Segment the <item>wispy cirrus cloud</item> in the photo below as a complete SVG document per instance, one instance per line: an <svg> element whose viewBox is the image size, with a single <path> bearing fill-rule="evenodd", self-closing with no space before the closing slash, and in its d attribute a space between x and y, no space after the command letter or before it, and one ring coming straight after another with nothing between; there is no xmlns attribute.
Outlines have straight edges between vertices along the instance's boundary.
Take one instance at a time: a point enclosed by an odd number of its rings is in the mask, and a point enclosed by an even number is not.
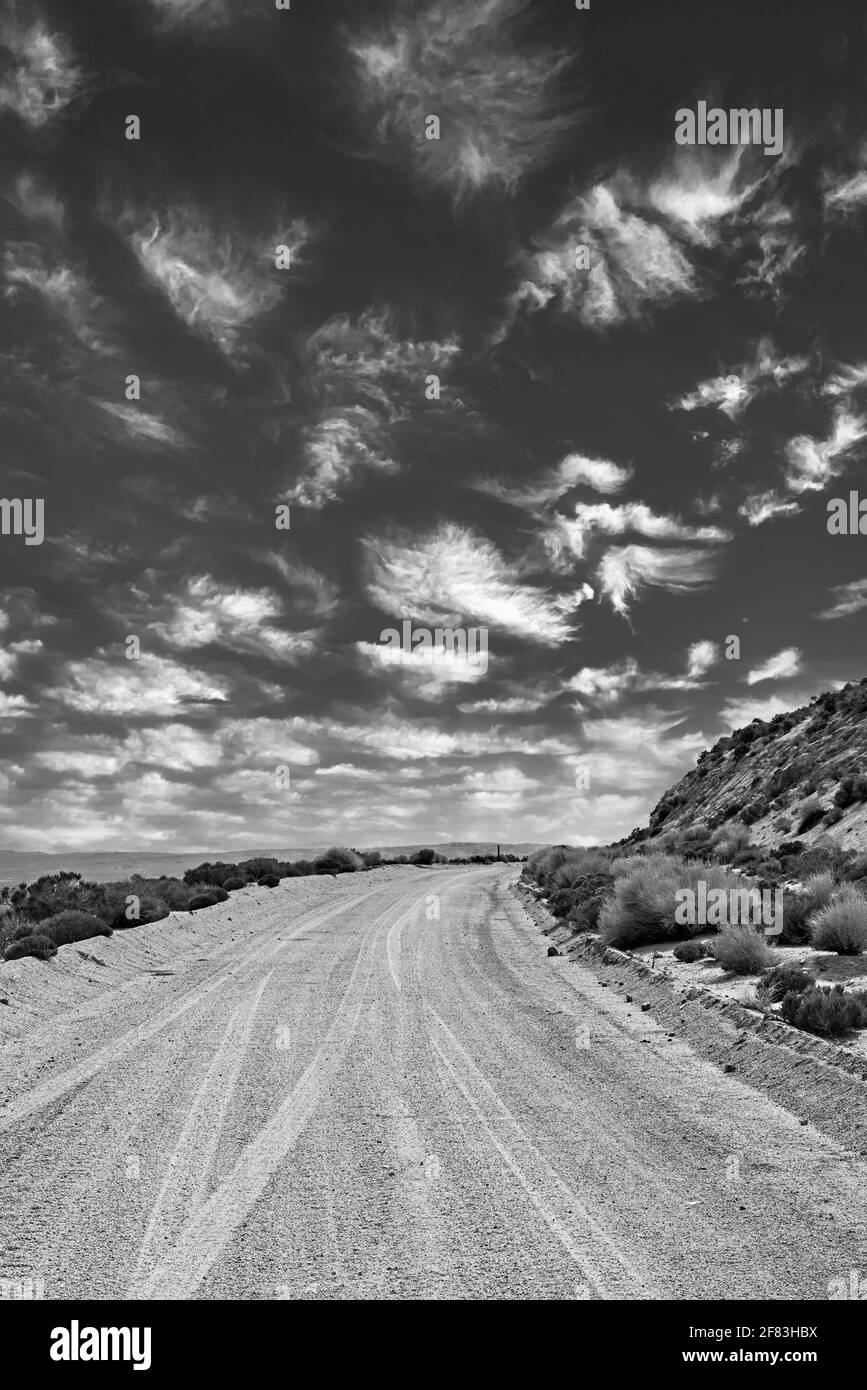
<svg viewBox="0 0 867 1390"><path fill-rule="evenodd" d="M213 26L226 24L231 16L227 0L148 0L158 19L168 27L172 27L201 25L209 29ZM239 0L231 0L236 7Z"/></svg>
<svg viewBox="0 0 867 1390"><path fill-rule="evenodd" d="M831 588L830 593L832 600L829 606L816 613L817 619L825 621L849 616L867 607L867 579L860 579Z"/></svg>
<svg viewBox="0 0 867 1390"><path fill-rule="evenodd" d="M449 687L476 683L484 679L487 671L488 654L481 662L477 651L468 653L456 649L454 645L427 649L419 645L409 650L387 648L380 643L358 642L354 645L368 670L379 673L395 671L416 697L437 701Z"/></svg>
<svg viewBox="0 0 867 1390"><path fill-rule="evenodd" d="M757 719L767 722L777 714L787 712L795 706L805 702L808 697L808 691L782 695L769 695L763 699L746 697L729 699L724 704L719 716L720 723L726 734L737 728L745 727Z"/></svg>
<svg viewBox="0 0 867 1390"><path fill-rule="evenodd" d="M784 516L798 513L801 509L799 503L782 497L777 490L751 493L739 506L739 514L745 517L750 526L755 527L777 516Z"/></svg>
<svg viewBox="0 0 867 1390"><path fill-rule="evenodd" d="M49 28L43 19L30 16L25 20L20 17L21 11L16 8L0 22L0 46L10 55L0 78L0 108L10 111L32 128L40 129L48 125L84 90L84 74L74 58L70 44L62 34Z"/></svg>
<svg viewBox="0 0 867 1390"><path fill-rule="evenodd" d="M238 348L249 325L279 302L298 258L311 237L310 227L302 217L287 221L256 237L233 226L219 226L199 208L178 203L155 216L128 205L115 220L149 280L162 292L175 313L191 331L203 334L228 354ZM276 268L277 246L288 247L292 269L284 272Z"/></svg>
<svg viewBox="0 0 867 1390"><path fill-rule="evenodd" d="M824 193L824 203L827 212L844 216L854 213L867 203L867 170L861 169L849 175L841 175L829 176Z"/></svg>
<svg viewBox="0 0 867 1390"><path fill-rule="evenodd" d="M647 546L633 544L610 549L601 560L596 572L602 594L622 616L627 616L631 605L646 587L656 587L672 593L682 593L711 584L715 576L718 556L712 551L693 549L654 549Z"/></svg>
<svg viewBox="0 0 867 1390"><path fill-rule="evenodd" d="M782 356L778 354L770 338L763 338L757 346L754 359L743 363L731 371L699 383L695 389L675 402L675 407L688 412L701 407L716 407L733 420L743 413L752 402L771 387L780 388L793 377L804 374L810 366L809 358L801 356Z"/></svg>
<svg viewBox="0 0 867 1390"><path fill-rule="evenodd" d="M366 311L354 319L346 315L335 316L312 334L307 345L311 390L319 402L319 418L304 431L304 464L285 495L298 505L318 509L337 499L345 488L369 472L397 472L400 465L391 453L391 429L423 402L426 375L446 372L460 354L458 339L415 340L399 335L393 314L381 309Z"/></svg>
<svg viewBox="0 0 867 1390"><path fill-rule="evenodd" d="M576 604L575 596L559 596L515 578L515 568L489 540L460 525L448 522L425 536L369 537L363 542L366 556L366 593L384 613L442 626L459 626L465 619L485 623L539 644L557 646L575 635L569 617Z"/></svg>
<svg viewBox="0 0 867 1390"><path fill-rule="evenodd" d="M538 479L530 479L513 485L499 480L483 479L473 484L476 489L515 506L532 510L558 501L572 489L583 486L604 494L618 493L632 477L633 469L605 459L589 457L578 453L571 453Z"/></svg>
<svg viewBox="0 0 867 1390"><path fill-rule="evenodd" d="M805 269L808 260L809 242L804 229L804 220L798 209L790 207L783 198L776 194L763 200L752 210L745 227L736 240L736 246L746 253L746 260L737 281L752 298L769 298L778 306L783 305L793 277Z"/></svg>
<svg viewBox="0 0 867 1390"><path fill-rule="evenodd" d="M730 532L717 526L693 526L674 517L655 513L646 503L636 501L614 505L607 503L576 503L573 518L557 515L552 531L546 538L550 553L556 557L562 554L564 547L575 557L584 558L589 542L594 535L619 536L632 532L652 539L665 540L685 540L720 543L730 539Z"/></svg>
<svg viewBox="0 0 867 1390"><path fill-rule="evenodd" d="M35 242L13 242L7 245L2 257L2 274L7 287L4 296L14 304L26 293L34 296L49 315L60 322L81 346L92 352L104 350L105 346L102 325L103 300L90 283L84 270L58 250Z"/></svg>
<svg viewBox="0 0 867 1390"><path fill-rule="evenodd" d="M823 387L823 394L833 397L848 397L860 390L867 388L867 363L860 363L852 365L844 365L832 374Z"/></svg>
<svg viewBox="0 0 867 1390"><path fill-rule="evenodd" d="M512 195L524 178L547 159L575 118L575 51L566 52L528 40L525 31L530 9L525 0L486 0L476 5L455 5L446 0L429 0L422 4L398 3L391 17L362 34L347 32L347 48L354 62L359 105L369 124L375 148L385 158L403 165L422 186L445 192L457 202L488 189ZM426 118L434 114L440 121L440 139L426 139ZM571 92L562 79L572 71Z"/></svg>
<svg viewBox="0 0 867 1390"><path fill-rule="evenodd" d="M95 404L116 423L118 438L126 438L140 443L172 447L176 449L183 447L185 442L183 435L158 414L138 406L98 400Z"/></svg>
<svg viewBox="0 0 867 1390"><path fill-rule="evenodd" d="M623 785L622 768L629 765L629 785L637 791L651 792L662 780L669 781L673 771L693 762L697 751L706 744L706 736L699 731L679 734L673 732L681 722L681 713L650 708L613 715L606 714L583 718L581 725L581 740L589 746L580 761L589 764L593 784L608 784L618 789Z"/></svg>
<svg viewBox="0 0 867 1390"><path fill-rule="evenodd" d="M686 657L686 674L679 675L642 670L635 658L630 657L606 667L596 668L584 667L568 680L566 687L585 699L601 705L615 704L636 693L666 690L684 691L698 689L702 684L701 677L719 660L720 652L718 644L707 639L691 644Z"/></svg>
<svg viewBox="0 0 867 1390"><path fill-rule="evenodd" d="M21 217L31 222L40 222L49 224L56 233L62 232L66 219L66 208L62 200L46 183L29 171L18 176L6 197Z"/></svg>

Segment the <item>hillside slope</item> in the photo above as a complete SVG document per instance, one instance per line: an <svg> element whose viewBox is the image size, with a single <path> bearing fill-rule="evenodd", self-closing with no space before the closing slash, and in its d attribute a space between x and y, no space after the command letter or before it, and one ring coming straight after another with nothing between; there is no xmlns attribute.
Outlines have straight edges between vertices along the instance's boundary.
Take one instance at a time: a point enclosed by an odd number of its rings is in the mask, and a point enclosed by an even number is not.
<svg viewBox="0 0 867 1390"><path fill-rule="evenodd" d="M650 814L648 831L634 831L628 839L642 839L667 831L703 824L712 829L734 819L748 824L752 841L759 846L795 836L809 844L828 836L850 851L867 847L867 679L818 696L807 706L779 715L766 722L758 719L721 740L700 755L696 766L663 795Z"/></svg>

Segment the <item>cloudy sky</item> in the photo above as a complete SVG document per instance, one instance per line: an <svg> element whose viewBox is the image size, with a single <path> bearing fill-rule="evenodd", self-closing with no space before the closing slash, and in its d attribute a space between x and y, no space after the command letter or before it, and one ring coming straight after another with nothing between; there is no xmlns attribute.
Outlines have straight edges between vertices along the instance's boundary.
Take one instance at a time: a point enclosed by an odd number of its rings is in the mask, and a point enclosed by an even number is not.
<svg viewBox="0 0 867 1390"><path fill-rule="evenodd" d="M867 440L867 15L861 3L631 3L597 0L584 12L565 0L290 0L89 0L5 2L0 21L0 404L4 497L45 500L44 543L0 535L0 847L218 849L257 843L410 843L454 839L603 841L627 833L706 745L733 728L865 673L866 539L827 534L827 502L860 487ZM777 158L751 146L678 146L674 112L698 104L783 109L785 146ZM379 635L402 624L487 628L488 662L382 662Z"/></svg>

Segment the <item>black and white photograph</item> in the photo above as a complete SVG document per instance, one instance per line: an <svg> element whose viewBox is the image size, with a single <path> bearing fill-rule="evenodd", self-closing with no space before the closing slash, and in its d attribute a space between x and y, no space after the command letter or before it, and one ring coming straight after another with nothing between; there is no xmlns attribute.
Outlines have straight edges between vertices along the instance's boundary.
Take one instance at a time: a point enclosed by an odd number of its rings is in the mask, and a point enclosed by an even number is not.
<svg viewBox="0 0 867 1390"><path fill-rule="evenodd" d="M279 1326L317 1325L321 1303L619 1303L619 1311L569 1307L581 1338L620 1345L645 1370L734 1362L830 1369L832 1347L857 1356L856 1302L867 1294L867 8L845 0L0 0L0 1316L8 1333L51 1303L26 1353L48 1375L85 1372L92 1361L168 1376L171 1326L207 1326L214 1346L262 1304L286 1303Z"/></svg>

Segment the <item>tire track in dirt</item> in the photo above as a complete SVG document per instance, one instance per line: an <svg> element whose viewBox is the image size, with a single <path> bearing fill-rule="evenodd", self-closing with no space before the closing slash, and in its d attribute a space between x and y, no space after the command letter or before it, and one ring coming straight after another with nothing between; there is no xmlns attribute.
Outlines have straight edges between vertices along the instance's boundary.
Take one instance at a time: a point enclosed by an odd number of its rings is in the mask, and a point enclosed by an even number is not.
<svg viewBox="0 0 867 1390"><path fill-rule="evenodd" d="M618 1249L608 1234L537 1148L491 1084L478 1069L469 1054L430 1004L425 1006L433 1023L431 1041L438 1058L463 1097L472 1116L508 1170L524 1190L538 1213L600 1298L612 1297L614 1287L622 1297L625 1281L632 1297L646 1297L642 1277ZM602 1246L610 1254L603 1272L597 1259L591 1259L588 1247L591 1243L597 1252ZM576 1225L576 1214L583 1230Z"/></svg>
<svg viewBox="0 0 867 1390"><path fill-rule="evenodd" d="M192 1296L261 1196L272 1177L296 1143L340 1069L347 1048L356 1029L371 978L379 963L379 942L387 915L406 900L404 895L378 915L363 936L354 970L325 1036L304 1071L273 1117L247 1146L226 1178L185 1224L173 1247L165 1253L158 1268L131 1288L130 1297L156 1299L184 1299ZM417 893L413 892L413 903L399 914L398 923L418 909Z"/></svg>
<svg viewBox="0 0 867 1390"><path fill-rule="evenodd" d="M192 1010L200 1006L244 971L256 970L282 951L286 943L357 905L373 895L376 889L320 912L316 912L277 942L273 939L245 954L237 964L192 989L183 998L168 1005L154 1018L124 1033L73 1066L17 1096L0 1110L0 1131L5 1130L59 1099L72 1089L90 1080L99 1072L142 1046L164 1030L170 1028Z"/></svg>
<svg viewBox="0 0 867 1390"><path fill-rule="evenodd" d="M190 1214L195 1214L201 1205L227 1111L232 1101L259 1005L272 976L271 970L248 999L233 1010L226 1030L195 1096L193 1104L168 1160L166 1170L142 1240L131 1281L131 1290L144 1280L148 1272L159 1264L159 1247L165 1247Z"/></svg>

